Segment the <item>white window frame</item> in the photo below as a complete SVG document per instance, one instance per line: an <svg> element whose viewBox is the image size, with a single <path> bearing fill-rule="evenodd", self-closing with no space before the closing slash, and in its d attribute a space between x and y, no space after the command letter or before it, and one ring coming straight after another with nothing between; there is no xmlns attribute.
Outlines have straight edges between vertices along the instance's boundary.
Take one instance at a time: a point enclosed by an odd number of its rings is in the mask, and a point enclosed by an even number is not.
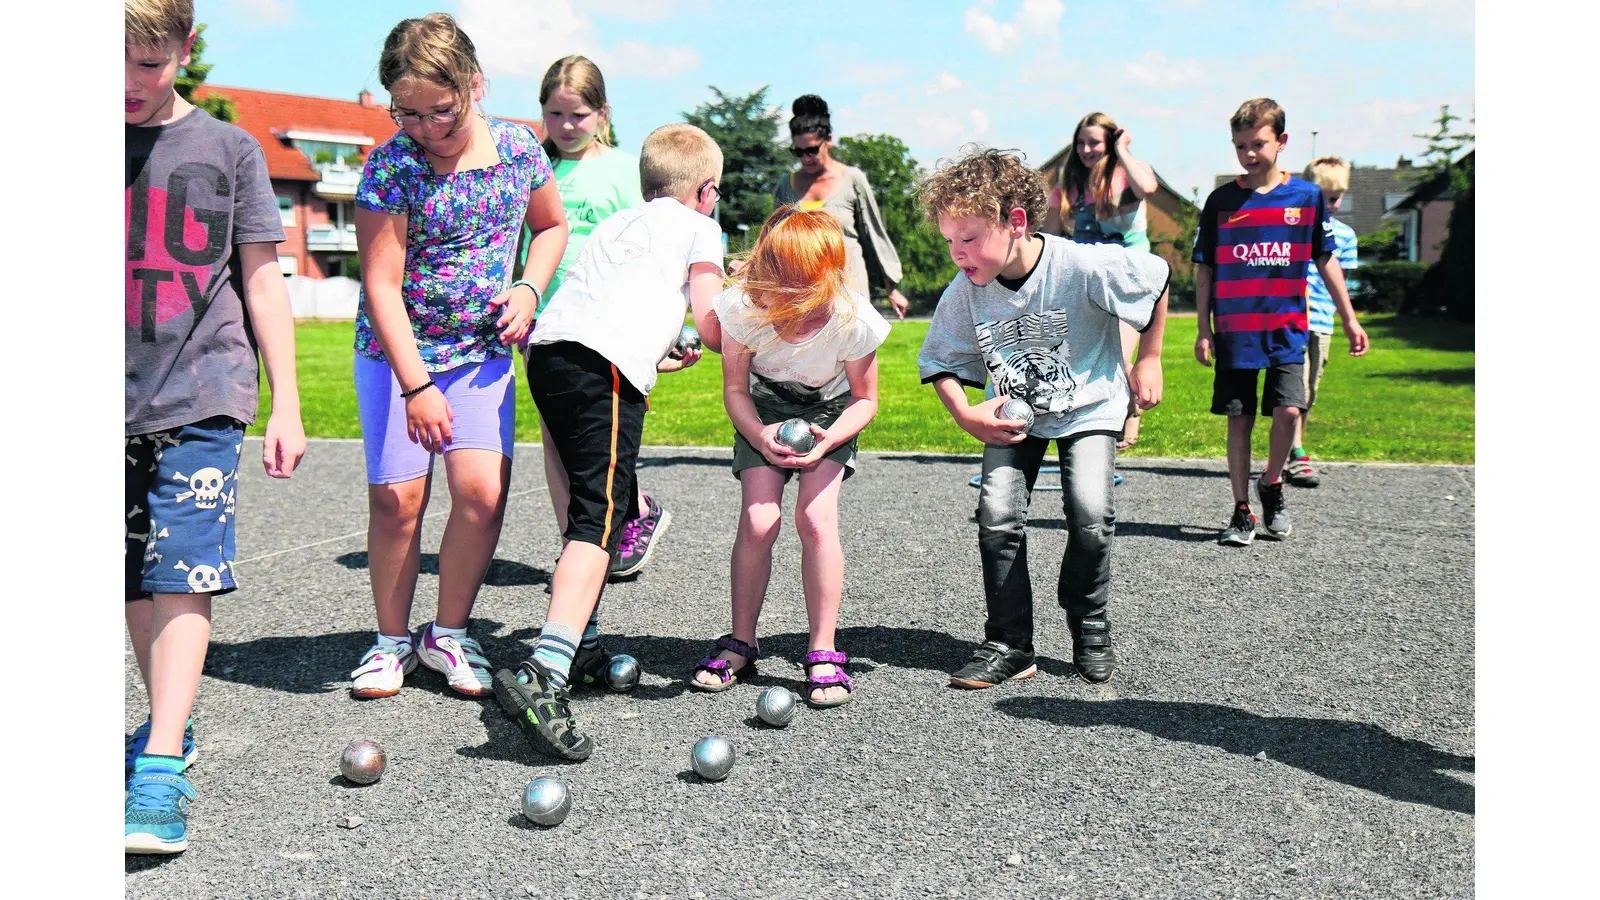
<svg viewBox="0 0 1600 900"><path fill-rule="evenodd" d="M296 203L295 198L285 195L276 195L277 199L281 225L291 227L296 226ZM284 204L286 200L288 204L286 208Z"/></svg>
<svg viewBox="0 0 1600 900"><path fill-rule="evenodd" d="M294 256L288 256L280 255L277 258L280 269L285 276L294 276L298 274L298 258Z"/></svg>

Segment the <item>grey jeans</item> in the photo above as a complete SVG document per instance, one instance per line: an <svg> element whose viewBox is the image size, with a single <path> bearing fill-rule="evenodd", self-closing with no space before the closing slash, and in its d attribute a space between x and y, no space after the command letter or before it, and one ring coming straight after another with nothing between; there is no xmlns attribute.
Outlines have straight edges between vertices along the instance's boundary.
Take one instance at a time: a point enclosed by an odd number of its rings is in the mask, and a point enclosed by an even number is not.
<svg viewBox="0 0 1600 900"><path fill-rule="evenodd" d="M979 539L987 607L985 641L996 640L1029 652L1033 650L1033 595L1027 559L1027 521L1034 484L1051 439L1029 437L1014 445L985 447L978 509ZM1067 612L1073 633L1083 619L1103 615L1110 597L1111 550L1115 529L1113 491L1115 436L1102 432L1057 439L1061 471L1063 504L1068 538L1058 581L1058 602Z"/></svg>

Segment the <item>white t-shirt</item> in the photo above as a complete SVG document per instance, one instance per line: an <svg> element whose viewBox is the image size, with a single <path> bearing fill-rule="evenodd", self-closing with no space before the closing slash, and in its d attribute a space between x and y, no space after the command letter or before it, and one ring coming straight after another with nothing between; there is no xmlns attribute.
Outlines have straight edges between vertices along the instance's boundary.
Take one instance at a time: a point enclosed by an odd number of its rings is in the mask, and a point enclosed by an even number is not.
<svg viewBox="0 0 1600 900"><path fill-rule="evenodd" d="M779 340L775 327L763 321L742 288L732 288L717 296L714 305L724 333L752 351L750 368L752 388L761 382L790 384L799 390L785 392L798 395L806 402L831 400L850 390L844 363L863 358L875 351L887 337L891 326L865 297L850 290L836 299L835 313L823 327L796 343ZM853 309L853 316L841 315L842 309Z"/></svg>
<svg viewBox="0 0 1600 900"><path fill-rule="evenodd" d="M697 262L723 266L722 234L715 221L688 208L672 197L660 197L639 206L618 211L597 225L545 310L539 316L528 343L543 344L570 341L589 347L610 361L637 390L648 395L656 380L656 367L677 340L688 305L688 269Z"/></svg>
<svg viewBox="0 0 1600 900"><path fill-rule="evenodd" d="M943 293L918 358L919 374L924 383L952 375L967 385L986 388L986 397L1001 394L1029 400L1036 414L1030 436L1056 438L1092 432L1120 433L1127 413L1128 386L1122 363L1119 319L1142 331L1151 324L1154 308L1170 280L1170 265L1158 255L1113 244L1083 244L1045 234L1040 260L1017 291L996 280L980 287L959 272Z"/></svg>

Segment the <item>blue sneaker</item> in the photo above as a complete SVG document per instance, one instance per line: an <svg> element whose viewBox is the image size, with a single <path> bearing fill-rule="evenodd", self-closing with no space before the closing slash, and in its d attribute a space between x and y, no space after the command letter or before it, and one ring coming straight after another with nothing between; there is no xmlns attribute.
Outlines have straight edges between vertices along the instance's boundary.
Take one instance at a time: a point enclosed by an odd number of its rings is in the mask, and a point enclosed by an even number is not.
<svg viewBox="0 0 1600 900"><path fill-rule="evenodd" d="M148 717L125 741L125 787L133 779L135 758L143 752L148 741L151 723ZM194 762L197 756L197 747L193 738L192 718L187 720L183 737L182 748L186 768Z"/></svg>
<svg viewBox="0 0 1600 900"><path fill-rule="evenodd" d="M153 767L134 775L129 785L125 803L125 854L174 854L187 849L187 814L189 805L196 797L196 792L187 779L181 774Z"/></svg>

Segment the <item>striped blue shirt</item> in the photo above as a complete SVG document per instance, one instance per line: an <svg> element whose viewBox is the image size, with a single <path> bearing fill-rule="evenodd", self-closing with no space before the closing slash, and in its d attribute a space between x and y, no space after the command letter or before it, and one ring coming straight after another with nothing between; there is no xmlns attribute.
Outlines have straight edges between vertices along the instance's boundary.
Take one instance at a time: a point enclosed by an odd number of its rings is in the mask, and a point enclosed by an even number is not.
<svg viewBox="0 0 1600 900"><path fill-rule="evenodd" d="M1307 285L1308 319L1310 331L1326 335L1333 335L1336 310L1326 286L1313 261L1308 264ZM1331 229L1336 246L1334 257L1345 274L1358 267L1357 236L1350 226L1330 216L1326 221Z"/></svg>

